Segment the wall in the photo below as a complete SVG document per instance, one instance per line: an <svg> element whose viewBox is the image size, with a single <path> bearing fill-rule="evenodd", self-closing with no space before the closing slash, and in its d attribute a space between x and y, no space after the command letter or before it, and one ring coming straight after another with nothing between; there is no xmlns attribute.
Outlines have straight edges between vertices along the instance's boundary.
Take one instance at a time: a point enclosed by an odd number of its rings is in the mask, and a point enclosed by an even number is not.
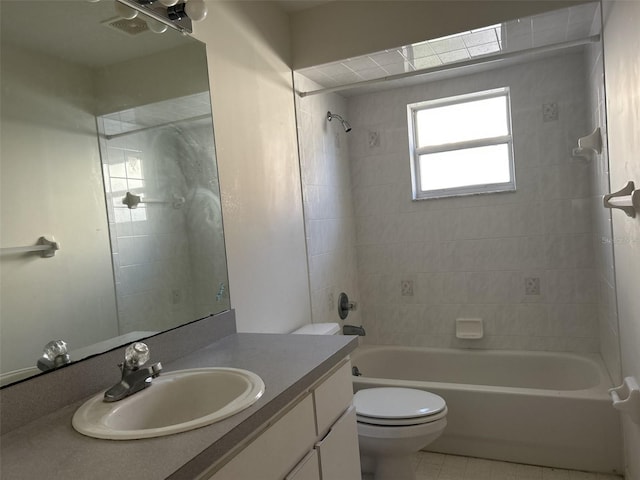
<svg viewBox="0 0 640 480"><path fill-rule="evenodd" d="M231 304L236 310L238 331L287 332L310 322L310 300L296 133L291 71L289 67L289 34L288 17L276 7L265 2L210 2L208 18L195 25L195 37L207 43L209 75L211 87L229 273Z"/></svg>
<svg viewBox="0 0 640 480"><path fill-rule="evenodd" d="M640 183L640 67L638 56L640 49L640 2L608 1L604 3L604 49L609 150L612 190L618 190L630 180L635 181L637 187ZM640 298L638 287L640 273L640 216L629 218L619 211L612 212L615 249L615 265L623 376L633 376L640 381ZM627 480L640 480L640 425L632 423L627 416L623 416L623 427Z"/></svg>
<svg viewBox="0 0 640 480"><path fill-rule="evenodd" d="M326 118L328 110L346 117L347 101L337 94L303 97L296 96L296 109L300 147L300 158L310 281L312 322L340 322L337 306L339 294L345 291L351 301L359 301L357 278L355 242L355 223L352 200L348 152L350 133L346 133L338 120L328 122ZM320 86L300 75L294 74L296 89L303 90L315 89ZM348 314L347 324L360 324L360 311L356 309Z"/></svg>
<svg viewBox="0 0 640 480"><path fill-rule="evenodd" d="M548 0L544 1L503 0L411 1L361 1L332 2L313 8L295 12L291 16L291 24L293 56L292 68L297 69L313 66L423 41L427 38L435 38L504 21L583 3L579 1Z"/></svg>
<svg viewBox="0 0 640 480"><path fill-rule="evenodd" d="M96 115L106 114L183 96L200 93L209 89L207 67L203 64L204 50L203 45L193 42L179 47L121 62L96 68L95 75L96 104L95 109ZM170 61L171 68L167 69L167 61ZM171 84L172 88L167 88L167 84Z"/></svg>
<svg viewBox="0 0 640 480"><path fill-rule="evenodd" d="M621 373L617 308L616 299L611 210L603 208L602 196L610 192L609 175L609 160L607 144L607 125L604 84L603 46L601 42L589 46L585 51L587 66L586 71L589 100L590 122L585 134L593 131L596 127L600 127L603 140L603 152L584 159L589 162L591 189L591 205L596 276L598 287L598 324L601 354L613 382L617 385L621 383ZM594 32L601 32L601 16L599 12L594 19Z"/></svg>
<svg viewBox="0 0 640 480"><path fill-rule="evenodd" d="M583 56L580 52L473 75L354 97L348 103L349 118L354 128L350 141L353 189L357 231L358 271L363 308L363 320L369 342L425 346L597 352L599 348L597 322L596 291L590 211L589 165L580 159L571 158L571 149L588 126ZM406 105L413 102L504 86L511 86L512 115L517 192L421 201L411 201ZM459 317L482 317L485 325L485 338L475 341L455 339L455 321ZM559 120L543 123L542 103L558 102ZM525 295L526 277L540 278L541 295ZM413 296L400 295L402 280L413 281ZM379 134L379 146L369 147L370 131Z"/></svg>
<svg viewBox="0 0 640 480"><path fill-rule="evenodd" d="M41 235L53 235L60 244L60 251L52 258L45 259L33 254L3 257L0 270L2 277L1 320L2 356L0 361L3 372L34 365L46 342L57 339L62 329L71 350L118 335L111 261L99 155L93 112L93 88L91 71L83 67L29 51L2 44L2 186L1 191L2 247L32 246Z"/></svg>

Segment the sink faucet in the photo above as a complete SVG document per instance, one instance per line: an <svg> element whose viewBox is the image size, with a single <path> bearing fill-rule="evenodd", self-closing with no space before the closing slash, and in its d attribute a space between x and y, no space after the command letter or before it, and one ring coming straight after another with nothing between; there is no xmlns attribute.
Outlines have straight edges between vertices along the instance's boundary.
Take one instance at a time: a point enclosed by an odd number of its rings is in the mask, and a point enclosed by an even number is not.
<svg viewBox="0 0 640 480"><path fill-rule="evenodd" d="M117 366L121 367L122 377L121 381L113 386L104 393L104 402L113 402L121 400L151 385L152 379L160 375L162 368L161 362L142 368L145 363L149 360L150 354L148 346L144 343L140 342L136 342L127 347L125 351L125 361Z"/></svg>

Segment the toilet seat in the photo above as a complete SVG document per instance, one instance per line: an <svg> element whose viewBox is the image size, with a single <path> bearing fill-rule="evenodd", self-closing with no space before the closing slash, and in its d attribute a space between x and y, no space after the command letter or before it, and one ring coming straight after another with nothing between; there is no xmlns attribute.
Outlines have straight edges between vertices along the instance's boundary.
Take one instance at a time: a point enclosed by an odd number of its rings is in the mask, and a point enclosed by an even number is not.
<svg viewBox="0 0 640 480"><path fill-rule="evenodd" d="M447 410L445 401L440 396L417 389L386 387L359 390L354 396L354 403L358 422L372 425L389 426L402 426L415 425L434 422L446 416Z"/></svg>

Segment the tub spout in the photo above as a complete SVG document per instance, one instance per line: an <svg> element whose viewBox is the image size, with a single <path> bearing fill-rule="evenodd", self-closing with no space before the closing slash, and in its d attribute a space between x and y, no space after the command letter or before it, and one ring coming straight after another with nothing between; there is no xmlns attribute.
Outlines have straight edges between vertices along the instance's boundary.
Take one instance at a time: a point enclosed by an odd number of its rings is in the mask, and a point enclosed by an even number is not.
<svg viewBox="0 0 640 480"><path fill-rule="evenodd" d="M347 325L343 325L343 334L346 335L353 335L364 336L367 334L362 326Z"/></svg>

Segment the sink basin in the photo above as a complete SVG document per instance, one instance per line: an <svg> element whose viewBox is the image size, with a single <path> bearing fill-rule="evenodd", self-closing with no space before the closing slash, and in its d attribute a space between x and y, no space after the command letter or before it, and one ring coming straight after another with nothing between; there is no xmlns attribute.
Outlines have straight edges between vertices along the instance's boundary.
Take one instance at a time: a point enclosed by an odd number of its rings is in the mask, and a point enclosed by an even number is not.
<svg viewBox="0 0 640 480"><path fill-rule="evenodd" d="M199 368L172 372L164 374L153 380L151 386L120 401L109 403L103 401L103 393L94 396L84 403L73 415L72 425L79 433L96 438L122 440L148 438L168 435L186 431L205 426L229 417L249 407L261 397L265 389L262 379L257 375L249 371L231 368Z"/></svg>

